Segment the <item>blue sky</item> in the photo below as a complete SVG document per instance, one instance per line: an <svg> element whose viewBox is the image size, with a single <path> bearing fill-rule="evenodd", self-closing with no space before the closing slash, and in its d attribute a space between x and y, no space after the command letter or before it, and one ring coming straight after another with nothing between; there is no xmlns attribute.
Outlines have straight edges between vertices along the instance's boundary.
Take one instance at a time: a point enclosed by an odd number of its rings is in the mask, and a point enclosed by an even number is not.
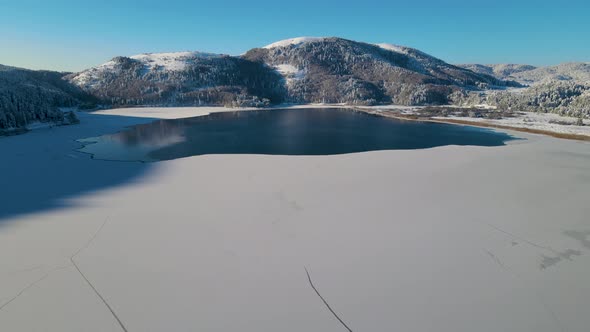
<svg viewBox="0 0 590 332"><path fill-rule="evenodd" d="M546 65L569 61L590 61L590 1L569 0L565 1L517 1L493 0L487 1L443 0L337 1L305 0L293 1L269 0L231 1L218 0L202 1L165 0L124 1L100 0L89 1L44 0L0 0L0 64L30 68L75 71L102 63L117 55L132 55L136 53L195 50L238 55L251 48L260 47L278 40L299 36L335 36L367 42L385 42L415 47L451 63L523 63Z"/></svg>

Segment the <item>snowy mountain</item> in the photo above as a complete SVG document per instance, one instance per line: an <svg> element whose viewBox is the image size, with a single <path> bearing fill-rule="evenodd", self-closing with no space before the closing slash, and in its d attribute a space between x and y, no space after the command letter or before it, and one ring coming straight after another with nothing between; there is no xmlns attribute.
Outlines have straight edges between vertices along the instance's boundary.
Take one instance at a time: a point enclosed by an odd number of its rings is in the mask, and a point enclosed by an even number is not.
<svg viewBox="0 0 590 332"><path fill-rule="evenodd" d="M288 94L286 99L293 102L313 102L363 104L393 103L410 105L447 103L449 95L458 90L465 89L480 89L506 85L506 83L491 76L475 73L469 70L451 65L416 49L388 44L380 44L376 45L332 37L301 37L276 42L261 48L250 50L243 57L251 61L262 62L284 75Z"/></svg>
<svg viewBox="0 0 590 332"><path fill-rule="evenodd" d="M296 37L275 42L263 47L263 48L268 49L278 48L279 47L296 46L303 45L301 44L312 42L320 42L326 39L325 37Z"/></svg>
<svg viewBox="0 0 590 332"><path fill-rule="evenodd" d="M146 71L165 72L178 72L186 69L188 65L196 63L198 59L205 58L213 58L219 56L215 54L196 52L179 52L175 53L151 53L136 55L128 58L139 61ZM123 59L118 57L97 67L86 70L74 76L70 81L81 87L89 89L95 85L100 84L104 73L116 71L122 69L116 65Z"/></svg>
<svg viewBox="0 0 590 332"><path fill-rule="evenodd" d="M98 66L67 77L69 81L106 103L120 105L195 105L218 104L237 106L257 106L269 103L280 103L284 94L282 78L278 73L262 64L231 56L197 52L181 52L177 53L144 54L127 57L115 57L110 61Z"/></svg>
<svg viewBox="0 0 590 332"><path fill-rule="evenodd" d="M387 44L374 45L337 38L313 37L299 37L276 42L261 48L251 50L240 57L196 52L144 54L127 57L117 57L101 65L66 77L70 82L107 103L121 105L198 105L213 104L255 106L284 102L327 102L357 104L397 103L402 104L437 104L447 102L450 94L461 89L481 89L507 84L491 76L479 74L451 65L415 49Z"/></svg>
<svg viewBox="0 0 590 332"><path fill-rule="evenodd" d="M457 96L453 102L465 106L485 104L504 109L535 112L552 113L574 117L590 117L590 63L565 63L556 66L540 67L525 65L514 65L508 64L486 65L470 64L461 66L477 72L490 73L500 79L516 81L531 87L521 89L480 93L476 92L466 93Z"/></svg>
<svg viewBox="0 0 590 332"><path fill-rule="evenodd" d="M536 67L528 65L504 64L483 65L479 64L472 64L458 65L464 68L480 73L491 75L503 80L513 80L525 85L546 84L552 82L563 81L582 82L590 82L590 63L578 62L566 63L553 66L540 67Z"/></svg>
<svg viewBox="0 0 590 332"><path fill-rule="evenodd" d="M532 70L520 72L513 75L515 79L526 84L548 83L554 81L565 81L586 82L590 82L590 63L575 62L573 63L565 63L553 66L544 67L540 67Z"/></svg>
<svg viewBox="0 0 590 332"><path fill-rule="evenodd" d="M507 80L517 80L513 75L523 72L530 71L536 69L537 67L529 65L513 64L491 64L487 65L479 64L462 64L457 66L468 69L477 73L485 74L497 77L498 79Z"/></svg>
<svg viewBox="0 0 590 332"><path fill-rule="evenodd" d="M128 105L196 105L260 106L286 102L297 103L337 103L371 105L376 104L422 105L455 103L466 105L482 103L525 110L541 110L576 116L590 114L588 107L588 91L590 87L590 63L568 63L550 67L508 64L491 65L469 64L456 66L413 48L388 43L372 44L332 37L299 37L275 42L260 48L253 49L240 56L234 56L198 52L148 53L127 57L119 56L98 66L73 74L30 70L0 66L0 131L9 128L21 128L32 122L63 122L64 117L57 107L87 104L90 108L98 104L117 106ZM502 91L504 87L521 87L520 83L536 87L516 94L512 90Z"/></svg>
<svg viewBox="0 0 590 332"><path fill-rule="evenodd" d="M570 115L589 115L590 63L567 63L550 67L508 64L491 65L469 64L456 66L413 48L386 43L372 44L332 37L299 37L275 42L260 48L253 49L240 56L234 56L198 52L148 53L128 57L119 56L101 65L73 74L45 71L36 71L10 67L0 65L0 131L12 128L21 128L32 122L64 122L64 117L57 107L77 105L91 108L98 104L117 106L128 105L197 105L262 106L286 102L297 103L337 103L371 105L376 104L422 105L455 103L464 105L483 103L527 110L553 111ZM536 88L515 94L512 90L502 91L504 87L522 87L522 83Z"/></svg>

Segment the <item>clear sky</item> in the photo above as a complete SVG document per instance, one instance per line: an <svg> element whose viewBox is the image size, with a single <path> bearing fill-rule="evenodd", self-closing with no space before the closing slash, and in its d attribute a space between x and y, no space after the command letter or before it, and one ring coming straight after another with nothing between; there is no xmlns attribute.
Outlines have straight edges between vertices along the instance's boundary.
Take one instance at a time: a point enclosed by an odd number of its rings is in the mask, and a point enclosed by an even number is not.
<svg viewBox="0 0 590 332"><path fill-rule="evenodd" d="M590 0L537 1L501 0L478 1L474 0L393 0L385 1L363 0L352 1L292 0L248 0L244 1L224 0L193 1L177 0L140 1L114 0L0 0L0 64L30 68L75 71L102 63L117 55L130 55L147 52L162 52L194 50L238 55L251 48L260 47L278 40L300 36L335 36L367 42L386 42L414 47L452 63L525 63L537 65L546 65L569 61L590 61Z"/></svg>

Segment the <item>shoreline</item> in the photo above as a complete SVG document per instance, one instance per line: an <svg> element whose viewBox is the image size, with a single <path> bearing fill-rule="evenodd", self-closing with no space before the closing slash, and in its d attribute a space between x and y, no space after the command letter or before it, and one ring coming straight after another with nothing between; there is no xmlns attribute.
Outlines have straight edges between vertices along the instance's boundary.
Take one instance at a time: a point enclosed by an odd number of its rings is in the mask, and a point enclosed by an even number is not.
<svg viewBox="0 0 590 332"><path fill-rule="evenodd" d="M333 104L326 105L310 104L305 105L294 105L294 106L271 108L271 110L278 109L293 109L309 107L310 108L348 108L368 114L401 120L440 123L459 125L465 125L483 128L492 128L516 131L532 134L544 135L556 138L590 142L590 135L574 133L566 133L548 130L498 124L481 121L476 121L461 119L438 117L422 117L412 114L401 114L400 111L416 109L418 106L387 105L383 106L361 106ZM397 110L397 114L392 112Z"/></svg>
<svg viewBox="0 0 590 332"><path fill-rule="evenodd" d="M178 107L164 107L156 109L164 109L181 110L181 117L187 117L208 115L212 113L221 112L256 111L289 109L318 108L349 109L373 115L387 117L402 120L441 123L460 125L466 125L483 128L494 128L534 134L544 135L556 138L589 142L590 140L590 134L562 132L544 129L531 128L515 125L498 124L482 121L462 119L438 117L421 117L415 114L410 113L406 114L400 113L406 111L412 111L421 107L417 106L390 105L370 106L364 106L340 104L286 104L263 108L228 108L220 106ZM136 110L155 109L152 107L136 107L134 108L127 108L102 110L92 113L101 114L118 114L109 111L114 110L125 110L118 113L122 115L133 116ZM167 119L180 118L164 112L159 112L154 115L161 119ZM186 113L193 109L199 110L198 114ZM140 111L137 115L141 117L147 114ZM557 125L564 127L564 125Z"/></svg>
<svg viewBox="0 0 590 332"><path fill-rule="evenodd" d="M369 114L386 117L402 120L452 124L457 125L465 125L484 128L492 128L510 130L532 134L538 134L564 139L590 142L590 136L579 134L571 134L539 129L520 127L496 124L479 121L472 121L460 119L446 118L425 118L414 115L395 114L382 112L376 112L360 108L358 110Z"/></svg>
<svg viewBox="0 0 590 332"><path fill-rule="evenodd" d="M274 107L268 108L269 110L286 109L313 108L327 108L350 109L368 114L401 120L440 123L459 125L465 125L483 128L494 128L534 134L544 135L556 138L590 142L590 135L574 133L566 133L548 130L498 124L481 121L473 121L469 120L439 117L421 117L417 115L409 114L404 114L398 113L404 110L413 110L420 106L385 105L379 106L360 106L354 105L332 104L320 105L322 104L303 104L301 105L287 105L284 107ZM392 112L397 111L397 113Z"/></svg>
<svg viewBox="0 0 590 332"><path fill-rule="evenodd" d="M489 120L480 118L471 119L467 118L445 117L425 117L414 113L420 106L385 105L375 106L365 106L338 104L284 104L275 106L263 108L248 107L242 108L229 108L222 106L197 106L167 107L155 107L145 106L105 109L90 111L76 110L76 112L89 114L123 116L143 118L152 118L156 120L187 118L208 115L212 113L250 111L267 111L285 109L320 108L349 109L377 116L392 118L400 120L429 122L462 125L484 128L492 128L548 136L563 139L590 142L590 126L579 127L586 128L588 133L576 131L572 132L567 132L573 125L554 124L537 120L529 120L530 125L543 127L549 125L558 128L554 130L528 127L517 124L492 123L488 121L495 121L510 120L506 118ZM6 133L0 132L0 137L5 137L29 133L38 129L36 128ZM543 116L538 113L525 114L535 117Z"/></svg>

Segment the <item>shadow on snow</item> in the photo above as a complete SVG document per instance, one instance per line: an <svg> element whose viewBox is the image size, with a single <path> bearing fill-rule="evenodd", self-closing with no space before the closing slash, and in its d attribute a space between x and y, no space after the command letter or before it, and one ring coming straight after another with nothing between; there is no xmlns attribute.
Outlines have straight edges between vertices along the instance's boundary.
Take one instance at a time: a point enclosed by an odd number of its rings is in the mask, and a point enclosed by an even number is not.
<svg viewBox="0 0 590 332"><path fill-rule="evenodd" d="M148 172L154 165L136 162L110 162L91 159L90 155L75 151L82 146L76 139L92 136L98 136L119 131L125 126L150 122L155 119L88 114L90 113L79 113L81 123L77 125L40 129L22 135L0 138L0 189L0 224L6 223L9 219L23 215L36 213L58 208L75 206L74 202L69 200L85 194L126 184L137 180Z"/></svg>

